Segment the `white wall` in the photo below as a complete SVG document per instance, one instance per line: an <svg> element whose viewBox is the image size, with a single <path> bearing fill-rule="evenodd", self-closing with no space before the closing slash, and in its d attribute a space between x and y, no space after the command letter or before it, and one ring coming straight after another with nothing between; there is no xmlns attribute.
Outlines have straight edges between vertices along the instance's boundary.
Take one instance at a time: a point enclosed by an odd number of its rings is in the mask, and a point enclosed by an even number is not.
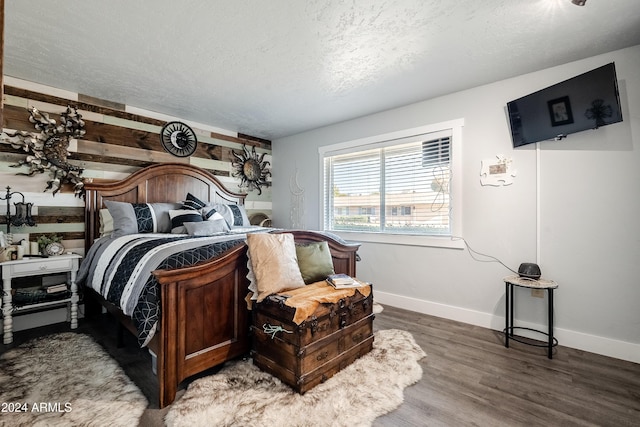
<svg viewBox="0 0 640 427"><path fill-rule="evenodd" d="M562 345L586 350L640 363L640 108L640 45L622 50L346 122L273 141L273 213L275 227L289 227L293 196L290 191L290 181L298 170L298 183L305 189L303 226L309 229L320 229L318 147L384 133L460 118L466 120L463 135L463 235L473 249L496 257L515 270L521 262L539 262L544 277L556 280L560 286L555 295L556 335ZM511 273L498 263L478 262L465 250L367 243L359 249L362 260L358 265L358 277L374 283L376 298L379 302L501 330L504 326L504 276ZM546 142L517 149L512 148L505 111L506 102L615 60L621 94L624 122L575 134L560 142ZM512 185L505 187L482 187L479 178L481 162L498 154L512 158L517 175ZM516 293L516 317L520 324L540 329L546 329L546 300L532 297L525 289Z"/></svg>

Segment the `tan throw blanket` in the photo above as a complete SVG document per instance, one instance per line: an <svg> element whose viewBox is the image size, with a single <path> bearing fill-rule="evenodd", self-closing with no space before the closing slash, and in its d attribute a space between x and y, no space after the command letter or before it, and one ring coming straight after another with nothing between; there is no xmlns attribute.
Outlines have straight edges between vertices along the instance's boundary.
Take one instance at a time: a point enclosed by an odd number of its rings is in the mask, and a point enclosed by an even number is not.
<svg viewBox="0 0 640 427"><path fill-rule="evenodd" d="M319 281L300 288L289 291L278 293L277 295L286 296L285 305L296 309L293 319L294 324L299 324L312 315L321 303L337 303L340 299L353 296L357 290L367 298L371 292L371 285L363 283L363 286L358 288L335 289L325 281Z"/></svg>

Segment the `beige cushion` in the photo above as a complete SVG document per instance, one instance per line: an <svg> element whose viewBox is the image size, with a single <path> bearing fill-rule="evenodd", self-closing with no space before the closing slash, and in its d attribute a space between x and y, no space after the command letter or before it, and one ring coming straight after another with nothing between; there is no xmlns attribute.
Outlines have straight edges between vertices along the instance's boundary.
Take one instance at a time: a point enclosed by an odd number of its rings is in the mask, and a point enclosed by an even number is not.
<svg viewBox="0 0 640 427"><path fill-rule="evenodd" d="M100 237L110 236L114 230L113 218L110 213L108 209L104 208L99 210L99 222L100 230L99 228Z"/></svg>
<svg viewBox="0 0 640 427"><path fill-rule="evenodd" d="M318 281L325 280L330 275L335 273L332 259L329 247L326 241L320 242L296 244L296 251L299 268L305 283L308 284Z"/></svg>
<svg viewBox="0 0 640 427"><path fill-rule="evenodd" d="M258 303L271 294L305 286L297 261L295 244L293 235L289 233L277 234L261 233L247 234L247 243L258 293L257 299Z"/></svg>

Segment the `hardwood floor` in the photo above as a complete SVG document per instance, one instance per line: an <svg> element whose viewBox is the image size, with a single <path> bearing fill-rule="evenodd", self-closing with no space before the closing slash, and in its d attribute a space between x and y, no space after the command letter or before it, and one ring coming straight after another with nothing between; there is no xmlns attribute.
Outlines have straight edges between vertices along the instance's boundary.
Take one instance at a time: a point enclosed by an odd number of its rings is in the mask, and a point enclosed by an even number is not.
<svg viewBox="0 0 640 427"><path fill-rule="evenodd" d="M384 311L376 316L373 329L401 329L409 331L428 356L421 361L424 376L418 383L405 389L403 405L395 411L375 420L375 426L640 426L640 365L561 346L554 348L554 359L546 358L546 349L528 346L515 342L509 349L505 348L502 334L496 331L386 306ZM125 348L116 348L115 320L105 317L95 321L81 320L79 331L90 334L115 358L148 398L151 403L141 422L143 426L161 425L165 411L157 409L157 381L150 368L151 358L146 350L137 348L134 337L125 333ZM36 336L68 330L67 323L14 333L15 343L10 346L0 345L0 352Z"/></svg>
<svg viewBox="0 0 640 427"><path fill-rule="evenodd" d="M640 365L560 346L555 348L552 361L546 357L546 348L531 347L516 342L505 348L502 334L492 330L394 308L386 307L373 323L380 329L398 328L410 331L428 356L422 360L423 378L419 383L405 390L405 404L395 411L376 420L374 426L408 425L451 426L473 425L486 426L550 426L561 425L640 426Z"/></svg>

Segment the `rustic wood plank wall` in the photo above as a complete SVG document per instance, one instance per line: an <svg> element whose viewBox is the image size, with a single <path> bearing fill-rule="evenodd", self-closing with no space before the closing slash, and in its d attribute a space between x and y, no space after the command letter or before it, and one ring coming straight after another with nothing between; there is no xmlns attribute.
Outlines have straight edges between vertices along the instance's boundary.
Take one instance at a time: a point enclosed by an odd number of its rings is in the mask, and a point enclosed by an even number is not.
<svg viewBox="0 0 640 427"><path fill-rule="evenodd" d="M153 113L131 108L125 105L31 83L5 76L4 84L2 125L4 132L17 130L37 133L29 119L29 108L35 107L59 122L60 114L69 106L76 107L85 122L86 133L83 139L71 141L68 162L83 168L82 178L121 179L142 168L156 163L169 162L184 162L196 165L212 172L231 190L237 192L240 180L232 176L232 151L242 152L243 145L256 147L256 153L266 153L265 160L271 161L271 142L267 140L194 124L179 118L171 118L189 124L197 135L198 149L190 158L178 158L167 153L161 146L159 134L163 126L168 120ZM26 176L20 174L29 171L27 166L16 168L11 166L26 158L26 152L12 147L7 141L0 141L0 193L4 197L7 185L11 186L11 191L23 192L27 202L34 202L37 226L33 227L10 228L15 237L19 239L28 237L30 241L36 241L40 235L61 234L66 249L82 254L84 243L84 201L74 196L72 186L66 186L54 196L50 191L45 191L47 180L51 178L48 173ZM259 212L271 217L271 187L263 187L261 196L254 191L249 193L245 201L249 216ZM6 232L6 202L0 200L0 230ZM14 196L11 203L21 201L21 196Z"/></svg>
<svg viewBox="0 0 640 427"><path fill-rule="evenodd" d="M3 105L2 101L3 95L3 75L4 55L3 57L4 49L4 0L0 0L0 123L2 122L3 114Z"/></svg>

